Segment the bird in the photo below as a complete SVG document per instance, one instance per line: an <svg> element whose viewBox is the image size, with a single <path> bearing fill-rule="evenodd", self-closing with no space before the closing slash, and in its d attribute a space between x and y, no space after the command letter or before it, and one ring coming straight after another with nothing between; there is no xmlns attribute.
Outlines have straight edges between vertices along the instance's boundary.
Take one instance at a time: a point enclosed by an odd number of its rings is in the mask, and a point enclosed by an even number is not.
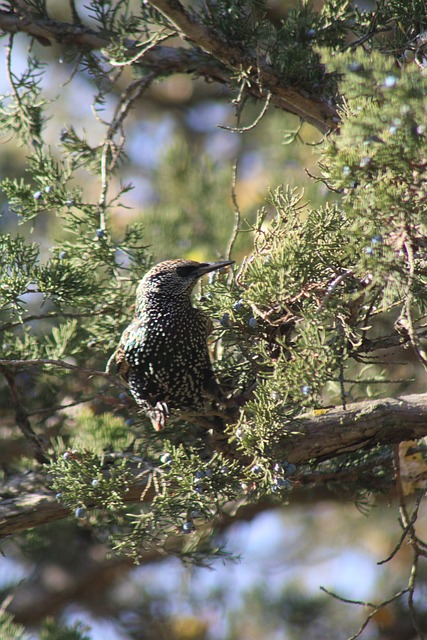
<svg viewBox="0 0 427 640"><path fill-rule="evenodd" d="M225 397L214 375L207 344L210 322L205 313L193 305L191 295L197 281L206 274L234 264L234 260L224 260L216 262L198 262L191 260L175 259L161 262L149 270L139 283L136 293L135 315L128 327L124 330L117 348L107 364L107 372L115 364L116 372L128 386L131 394L138 405L149 417L155 430L162 431L172 410L201 410L209 397L220 401Z"/></svg>

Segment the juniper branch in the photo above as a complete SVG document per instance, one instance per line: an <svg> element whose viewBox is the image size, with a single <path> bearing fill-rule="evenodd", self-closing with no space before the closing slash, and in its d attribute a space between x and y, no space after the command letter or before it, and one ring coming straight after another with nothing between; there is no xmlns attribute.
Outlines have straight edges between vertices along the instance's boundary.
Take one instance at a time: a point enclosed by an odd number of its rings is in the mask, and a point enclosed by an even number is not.
<svg viewBox="0 0 427 640"><path fill-rule="evenodd" d="M313 460L324 460L352 451L373 448L380 444L393 444L401 441L417 439L427 435L427 393L392 399L359 403L348 405L347 410L333 409L320 416L306 416L294 421L292 435L284 429L282 437L274 448L274 458L301 464ZM30 485L25 491L21 486L19 491L12 492L12 497L2 500L0 506L0 536L7 535L54 520L65 517L69 512L57 503L53 492L46 487L33 489L27 473L22 479ZM122 498L127 502L139 502L145 487L145 478L137 479L141 469L135 469L135 482ZM320 474L309 474L311 490L313 483L328 486L335 480L337 484L349 481L345 470L343 474L338 473L324 477ZM9 484L5 483L4 488L0 487L0 494L10 496ZM33 474L40 484L47 481L43 474ZM143 501L150 501L153 495L149 491L144 493Z"/></svg>
<svg viewBox="0 0 427 640"><path fill-rule="evenodd" d="M138 59L138 64L159 77L176 73L189 73L228 85L231 81L232 76L243 67L255 70L259 78L255 77L245 88L246 93L257 99L266 100L271 93L271 103L276 107L295 114L325 133L336 127L337 115L335 106L306 96L296 90L283 85L281 79L269 64L259 60L256 55L249 52L242 58L242 53L236 46L225 43L201 23L190 18L180 3L163 0L154 0L150 3L159 10L177 26L185 39L190 41L201 50L195 51L157 45L147 50L142 57ZM89 50L106 49L114 41L114 33L99 32L81 24L72 24L33 15L24 16L0 10L0 30L11 34L23 32L48 43L54 41L66 46L72 46ZM129 40L124 43L131 58L141 52L135 41Z"/></svg>

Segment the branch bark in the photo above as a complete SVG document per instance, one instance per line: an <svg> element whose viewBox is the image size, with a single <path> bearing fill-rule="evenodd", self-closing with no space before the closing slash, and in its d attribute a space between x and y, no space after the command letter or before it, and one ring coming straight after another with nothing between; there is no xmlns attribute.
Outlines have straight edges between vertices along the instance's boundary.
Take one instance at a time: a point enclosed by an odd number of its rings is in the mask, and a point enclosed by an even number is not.
<svg viewBox="0 0 427 640"><path fill-rule="evenodd" d="M178 31L183 39L192 43L197 49L176 48L159 45L149 48L142 57L138 57L138 65L144 67L159 76L164 76L179 72L191 74L228 85L232 77L243 68L252 69L253 79L245 88L245 92L255 98L265 100L271 93L271 103L276 107L294 114L313 125L323 133L327 133L336 127L337 117L336 108L327 102L308 97L296 90L284 85L281 79L266 61L248 52L243 54L237 46L226 43L204 25L188 14L180 3L175 0L153 0L149 3L161 12ZM0 30L9 33L24 32L46 45L56 42L66 46L73 46L89 50L104 49L114 42L116 37L114 33L100 32L80 24L72 24L30 14L23 15L0 10ZM141 52L136 42L129 40L126 44L130 58Z"/></svg>
<svg viewBox="0 0 427 640"><path fill-rule="evenodd" d="M305 462L311 459L319 460L328 459L357 450L373 448L378 445L393 444L409 440L415 440L427 435L427 393L405 396L395 399L390 398L350 404L345 411L333 408L316 417L304 416L297 419L291 425L296 434L284 434L277 448L293 463Z"/></svg>
<svg viewBox="0 0 427 640"><path fill-rule="evenodd" d="M316 100L304 96L299 92L283 85L280 78L274 70L272 66L268 64L263 56L254 56L247 52L243 53L237 46L231 45L223 40L189 14L178 0L149 0L149 3L165 16L183 37L212 55L226 66L238 73L242 68L253 70L254 77L247 91L256 97L265 99L271 93L271 101L275 106L299 116L303 120L307 121L325 134L335 128L337 123L337 113L335 108L325 101Z"/></svg>
<svg viewBox="0 0 427 640"><path fill-rule="evenodd" d="M284 430L281 439L274 446L274 458L300 464L313 460L321 461L354 451L373 448L379 445L395 444L403 441L419 439L427 435L427 393L392 399L377 400L352 404L345 410L333 408L320 415L314 416L304 416L294 421L290 426L291 430ZM56 501L53 491L49 490L45 473L24 474L0 485L0 493L4 498L0 504L0 538L38 526L68 516L70 511ZM333 478L330 473L324 477L320 474L310 474L306 479L311 491L334 482L349 482L348 471ZM136 480L130 491L123 497L126 502L138 502L145 485L143 480ZM154 495L149 490L144 497L144 501L150 501ZM389 485L377 489L390 490Z"/></svg>

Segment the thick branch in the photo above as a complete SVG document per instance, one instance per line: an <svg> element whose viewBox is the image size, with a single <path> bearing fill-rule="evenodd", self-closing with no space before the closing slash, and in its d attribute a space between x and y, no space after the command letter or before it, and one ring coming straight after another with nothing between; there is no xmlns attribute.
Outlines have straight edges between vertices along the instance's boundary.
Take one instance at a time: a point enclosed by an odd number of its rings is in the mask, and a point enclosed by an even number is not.
<svg viewBox="0 0 427 640"><path fill-rule="evenodd" d="M286 426L291 432L284 430L282 438L274 447L274 458L287 460L299 464L313 460L324 460L358 450L369 449L382 444L392 444L409 440L415 440L427 435L427 393L394 399L377 400L349 405L347 410L332 409L319 416L301 418ZM46 488L46 477L40 474L26 474L6 483L0 490L4 497L0 504L0 537L22 531L66 516L70 512L55 500L54 493ZM319 488L334 481L347 483L352 479L345 475L347 471L342 474L324 476L320 473L310 474L309 483ZM124 500L131 502L138 502L145 485L143 479L135 482L130 491L125 494ZM144 501L150 501L154 495L149 491L144 497ZM385 491L391 488L384 486L377 489ZM302 486L306 478L301 478Z"/></svg>
<svg viewBox="0 0 427 640"><path fill-rule="evenodd" d="M323 460L361 449L369 449L382 444L394 444L404 441L418 439L427 435L427 393L401 397L397 399L388 399L350 404L346 410L332 409L321 415L314 417L305 416L295 420L291 426L292 432L299 432L295 435L284 432L283 438L275 450L275 456L280 451L293 463L305 462L311 459Z"/></svg>
<svg viewBox="0 0 427 640"><path fill-rule="evenodd" d="M295 114L325 133L336 126L336 109L325 101L319 101L305 96L295 90L283 85L281 79L266 61L247 54L243 55L238 47L224 42L206 27L189 16L181 5L177 1L154 0L150 3L164 14L178 29L185 39L191 41L199 50L178 49L159 45L149 48L142 57L138 57L138 64L161 76L169 75L177 72L194 74L225 84L230 82L231 76L245 68L253 71L254 79L244 90L257 99L264 99L271 93L271 103L278 108ZM71 24L31 15L21 16L15 13L0 11L0 30L10 33L24 32L36 38L44 44L49 44L54 41L64 45L71 45L85 49L98 49L107 48L115 39L115 34L96 31L80 24ZM142 52L133 40L126 43L130 57Z"/></svg>
<svg viewBox="0 0 427 640"><path fill-rule="evenodd" d="M231 67L238 72L243 68L252 69L257 79L251 84L249 92L258 97L265 97L271 93L272 103L279 108L297 115L325 133L336 127L335 117L336 113L335 109L325 102L317 102L312 99L304 97L300 93L282 85L281 80L273 69L262 56L253 57L247 54L243 54L239 48L226 42L220 38L207 27L195 19L184 8L178 0L149 0L150 4L160 11L184 37L203 50L210 53L227 67Z"/></svg>

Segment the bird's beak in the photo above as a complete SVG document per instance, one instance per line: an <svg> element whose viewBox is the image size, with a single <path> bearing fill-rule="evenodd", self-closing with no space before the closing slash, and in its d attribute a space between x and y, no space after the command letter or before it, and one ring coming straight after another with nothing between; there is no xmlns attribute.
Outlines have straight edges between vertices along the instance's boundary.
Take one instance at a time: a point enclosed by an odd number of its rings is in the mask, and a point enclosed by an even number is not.
<svg viewBox="0 0 427 640"><path fill-rule="evenodd" d="M221 269L234 263L234 260L227 260L223 261L215 262L202 263L197 269L195 273L196 277L199 278L208 273L217 270Z"/></svg>

